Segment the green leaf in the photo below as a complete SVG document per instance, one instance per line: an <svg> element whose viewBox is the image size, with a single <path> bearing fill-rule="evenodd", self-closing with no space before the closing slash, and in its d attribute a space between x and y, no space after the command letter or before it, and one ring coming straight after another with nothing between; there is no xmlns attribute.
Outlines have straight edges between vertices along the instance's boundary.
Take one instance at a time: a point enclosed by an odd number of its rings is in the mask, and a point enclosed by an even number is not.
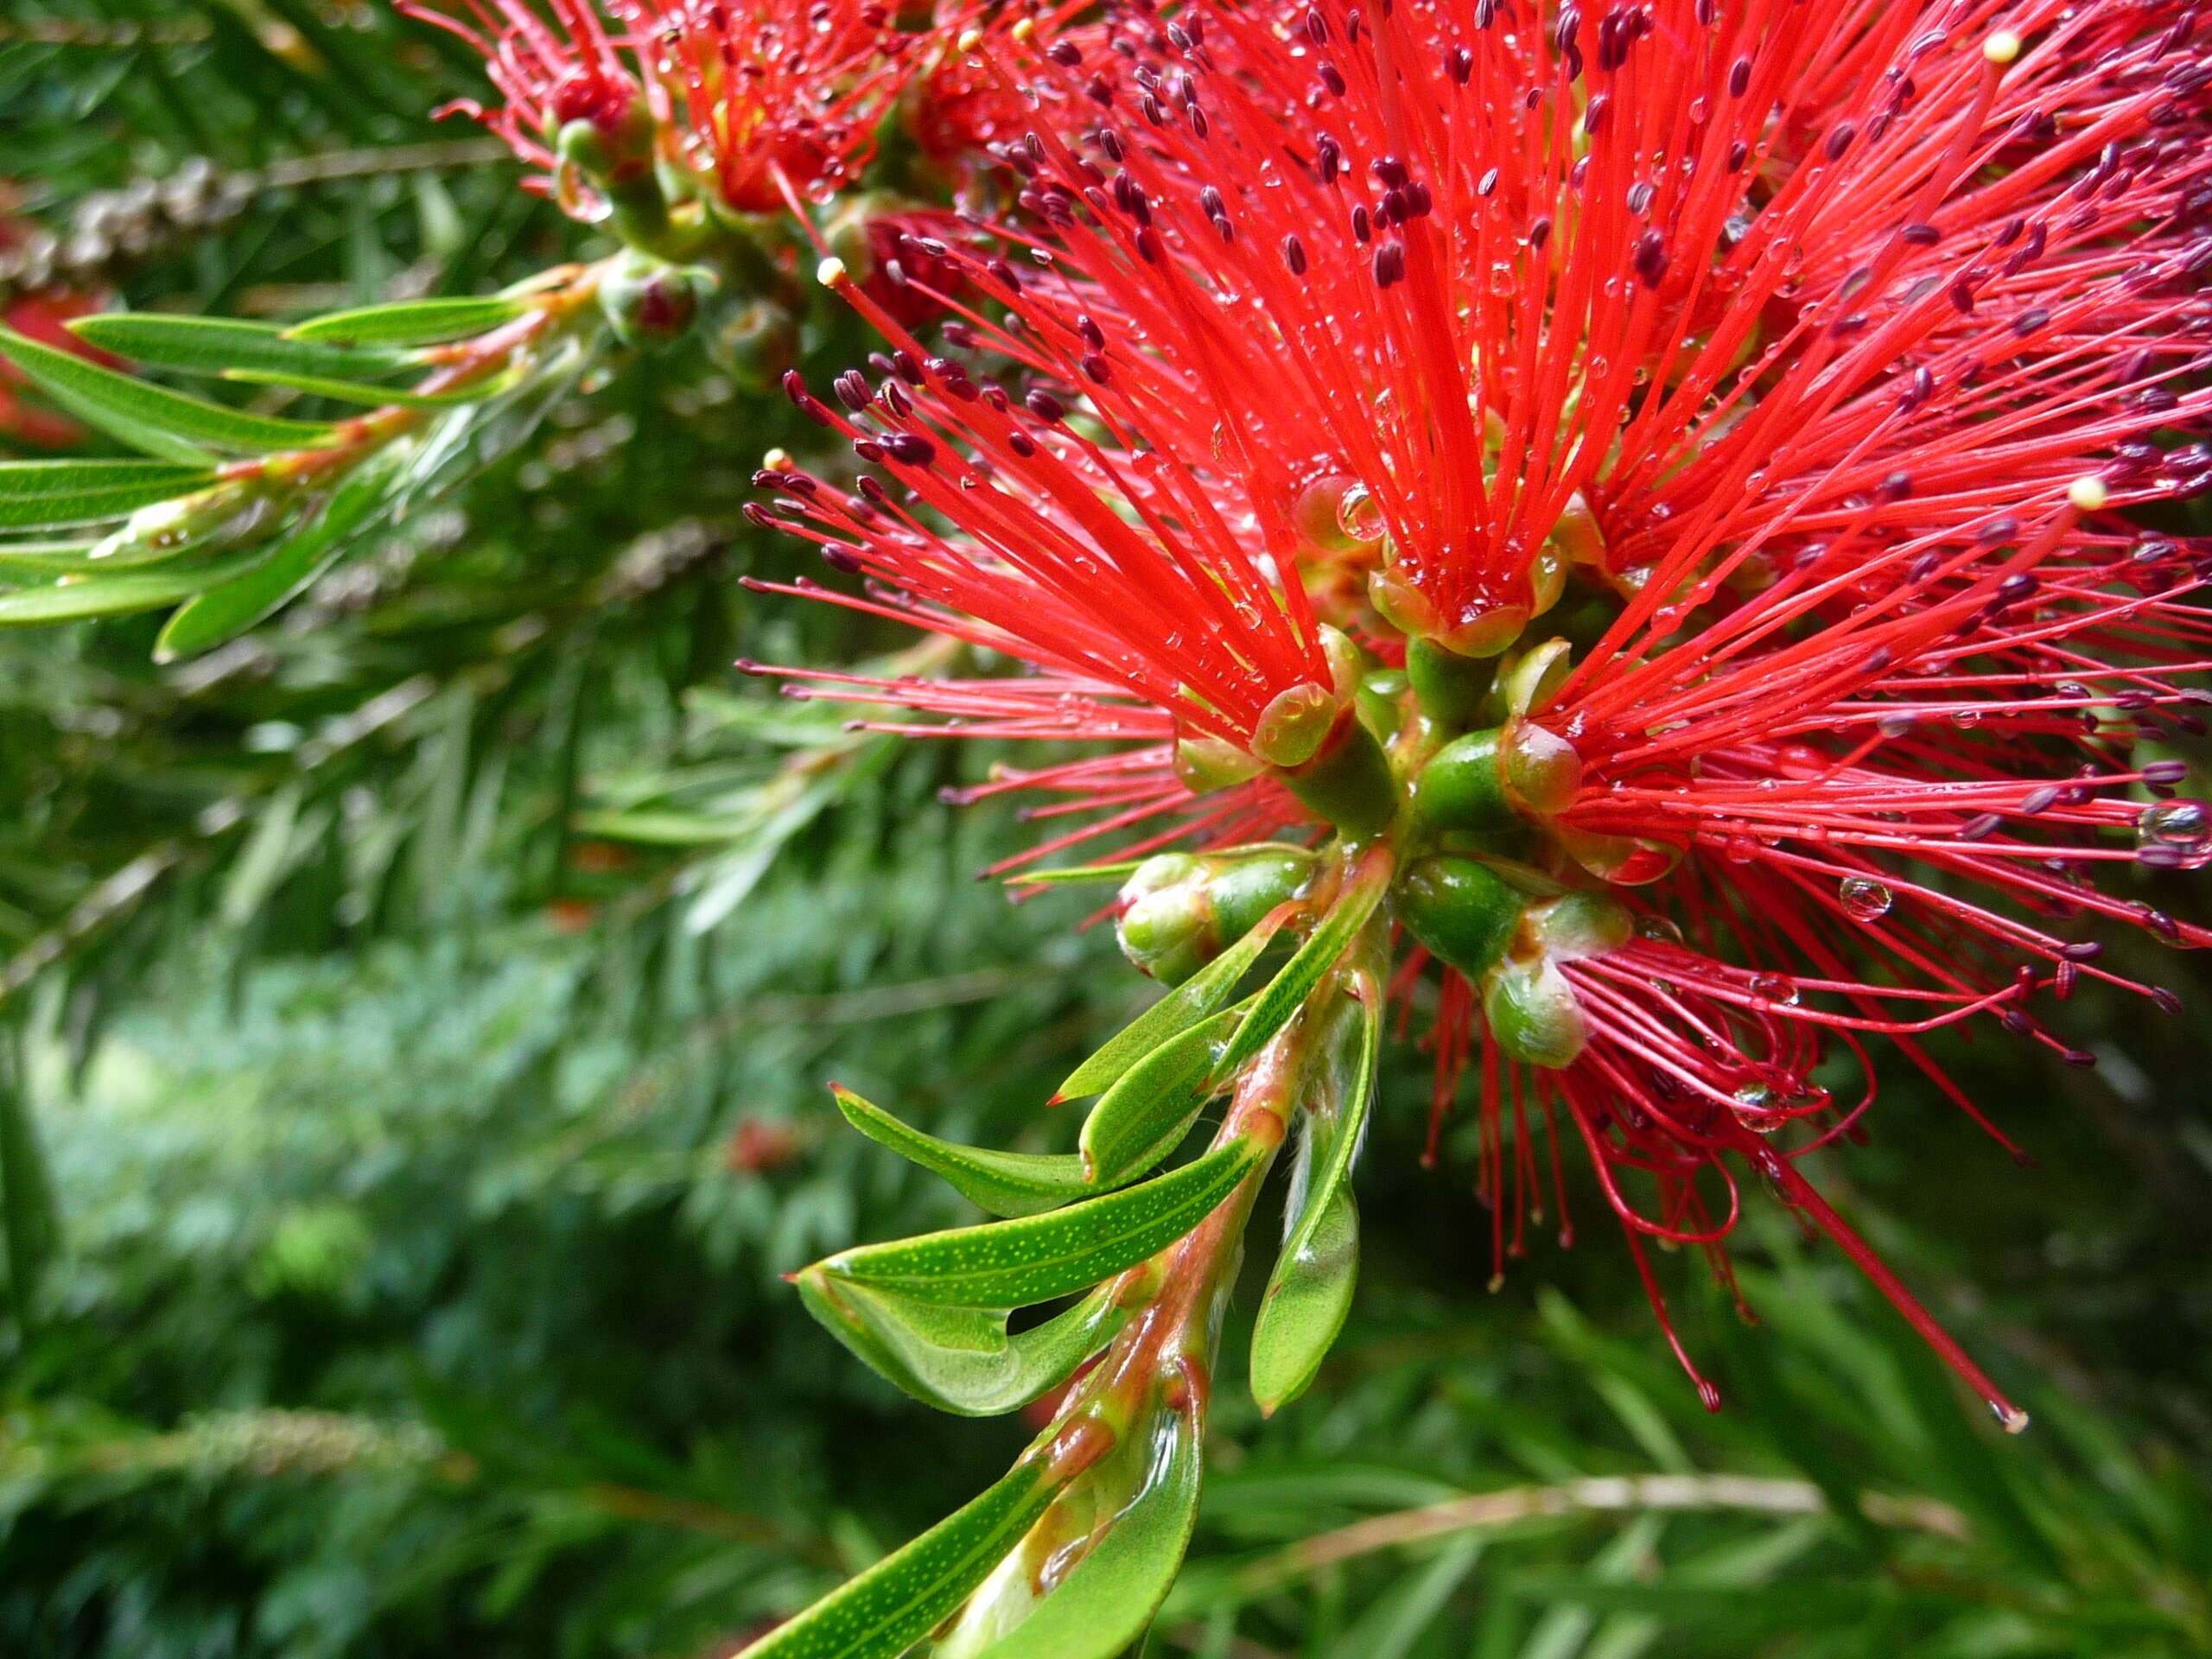
<svg viewBox="0 0 2212 1659"><path fill-rule="evenodd" d="M958 1511L743 1650L738 1659L895 1659L954 1611L1046 1510L1055 1487L1042 1466L1026 1461Z"/></svg>
<svg viewBox="0 0 2212 1659"><path fill-rule="evenodd" d="M209 465L213 460L203 445L244 453L298 449L327 442L334 434L332 426L254 415L211 404L105 369L66 352L39 344L0 326L0 353L58 403L122 441L160 456L188 465Z"/></svg>
<svg viewBox="0 0 2212 1659"><path fill-rule="evenodd" d="M1334 905L1285 967L1254 1001L1219 1064L1224 1075L1235 1070L1257 1053L1313 991L1373 912L1387 887L1392 867L1387 858L1370 854L1338 896Z"/></svg>
<svg viewBox="0 0 2212 1659"><path fill-rule="evenodd" d="M1076 1098L1109 1090L1130 1067L1160 1046L1217 1012L1287 918L1287 911L1278 911L1263 918L1251 932L1188 981L1172 990L1077 1068L1056 1091L1055 1100Z"/></svg>
<svg viewBox="0 0 2212 1659"><path fill-rule="evenodd" d="M521 300L492 296L436 298L395 302L349 309L314 319L283 331L287 340L352 346L404 346L442 342L479 334L523 315L527 307Z"/></svg>
<svg viewBox="0 0 2212 1659"><path fill-rule="evenodd" d="M1014 1307L1083 1290L1137 1263L1185 1234L1212 1211L1266 1155L1256 1145L1238 1140L1154 1180L1040 1215L849 1249L818 1264L830 1276L898 1289L919 1300L976 1307Z"/></svg>
<svg viewBox="0 0 2212 1659"><path fill-rule="evenodd" d="M1256 1319L1251 1345L1251 1389L1264 1414L1271 1414L1308 1387L1341 1329L1351 1304L1357 1272L1358 1219L1348 1179L1362 1139L1374 1089L1382 1018L1377 998L1366 1002L1346 1001L1337 1009L1323 1057L1324 1070L1308 1097L1292 1218Z"/></svg>
<svg viewBox="0 0 2212 1659"><path fill-rule="evenodd" d="M24 575L52 575L82 570L91 549L99 543L92 541L35 540L13 543L0 543L0 573L21 572ZM8 575L6 580L22 579L17 575Z"/></svg>
<svg viewBox="0 0 2212 1659"><path fill-rule="evenodd" d="M1150 1475L1140 1494L1114 1518L1107 1533L1014 1629L975 1653L971 1659L1113 1659L1142 1634L1174 1582L1192 1537L1202 1481L1203 1418L1195 1400L1156 1426L1149 1447Z"/></svg>
<svg viewBox="0 0 2212 1659"><path fill-rule="evenodd" d="M20 1037L13 1027L0 1027L0 1243L4 1243L9 1295L20 1326L32 1322L37 1289L60 1239L60 1225L50 1172L21 1084Z"/></svg>
<svg viewBox="0 0 2212 1659"><path fill-rule="evenodd" d="M279 385L340 402L372 406L447 407L480 402L504 389L496 378L482 380L465 390L442 393L427 393L290 372L241 369L225 372L224 379L244 384Z"/></svg>
<svg viewBox="0 0 2212 1659"><path fill-rule="evenodd" d="M205 485L214 478L212 468L156 461L58 460L0 462L0 529L23 529L67 525L116 518Z"/></svg>
<svg viewBox="0 0 2212 1659"><path fill-rule="evenodd" d="M1110 1341L1128 1314L1116 1304L1110 1286L1102 1287L1058 1316L1021 1333L1007 1334L1007 1311L945 1307L853 1281L832 1281L818 1265L798 1274L800 1295L811 1313L856 1356L896 1386L938 1409L969 1416L995 1415L1014 1409L1061 1385L1082 1363Z"/></svg>
<svg viewBox="0 0 2212 1659"><path fill-rule="evenodd" d="M340 486L321 513L301 524L263 561L242 575L194 594L165 624L153 650L154 660L168 663L219 646L256 625L317 578L342 551L353 535L372 518L387 497L384 467L360 471Z"/></svg>
<svg viewBox="0 0 2212 1659"><path fill-rule="evenodd" d="M416 359L406 353L373 350L290 340L276 325L231 319L124 311L77 318L67 325L74 334L97 347L131 359L184 372L223 374L241 371L348 378L384 374L416 365Z"/></svg>
<svg viewBox="0 0 2212 1659"><path fill-rule="evenodd" d="M132 613L174 604L235 577L268 556L265 548L256 547L194 565L91 577L0 594L0 627L40 626Z"/></svg>
<svg viewBox="0 0 2212 1659"><path fill-rule="evenodd" d="M1073 1154L1040 1154L1010 1153L952 1143L915 1128L849 1090L833 1084L833 1093L847 1120L864 1135L941 1177L978 1206L998 1217L1024 1217L1050 1210L1098 1190L1084 1179L1082 1160Z"/></svg>
<svg viewBox="0 0 2212 1659"><path fill-rule="evenodd" d="M1112 1189L1149 1168L1173 1150L1214 1092L1209 1083L1224 1048L1243 1010L1241 1006L1216 1014L1158 1046L1127 1071L1100 1099L1085 1119L1079 1141L1080 1163L1096 1188Z"/></svg>

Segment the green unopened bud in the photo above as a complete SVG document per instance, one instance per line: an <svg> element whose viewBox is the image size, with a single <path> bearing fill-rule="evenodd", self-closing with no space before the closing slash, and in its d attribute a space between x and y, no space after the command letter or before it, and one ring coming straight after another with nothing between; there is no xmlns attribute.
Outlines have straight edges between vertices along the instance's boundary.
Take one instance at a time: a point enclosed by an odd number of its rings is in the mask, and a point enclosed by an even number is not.
<svg viewBox="0 0 2212 1659"><path fill-rule="evenodd" d="M1505 788L1518 807L1527 812L1547 816L1564 810L1575 798L1580 789L1583 765L1572 744L1545 728L1522 720L1508 727L1502 744Z"/></svg>
<svg viewBox="0 0 2212 1659"><path fill-rule="evenodd" d="M1387 745L1396 734L1402 720L1399 701L1407 689L1407 677L1402 671L1383 671L1364 676L1354 694L1357 715L1377 741Z"/></svg>
<svg viewBox="0 0 2212 1659"><path fill-rule="evenodd" d="M1312 760L1330 734L1342 707L1332 690L1311 682L1290 688L1276 696L1262 712L1254 732L1253 752L1268 764L1293 768Z"/></svg>
<svg viewBox="0 0 2212 1659"><path fill-rule="evenodd" d="M1322 817L1356 839L1378 834L1395 818L1399 803L1397 785L1383 747L1351 706L1339 707L1318 749L1300 764L1280 766L1276 776L1301 802Z"/></svg>
<svg viewBox="0 0 2212 1659"><path fill-rule="evenodd" d="M1515 938L1526 897L1480 862L1463 856L1440 855L1418 860L1402 874L1394 890L1396 914L1415 938L1441 960L1478 981L1501 960Z"/></svg>
<svg viewBox="0 0 2212 1659"><path fill-rule="evenodd" d="M1116 929L1125 956L1141 970L1171 985L1180 983L1251 931L1272 909L1300 894L1313 880L1314 856L1301 848L1270 845L1236 853L1203 856L1178 853L1158 855L1141 864L1122 890L1124 909Z"/></svg>
<svg viewBox="0 0 2212 1659"><path fill-rule="evenodd" d="M1571 982L1548 956L1510 963L1494 971L1484 988L1484 1012L1491 1035L1505 1054L1526 1063L1552 1068L1564 1067L1578 1057L1588 1041L1588 1025Z"/></svg>
<svg viewBox="0 0 2212 1659"><path fill-rule="evenodd" d="M1605 955L1627 944L1635 933L1634 917L1624 904L1602 893L1576 891L1532 906L1527 918L1529 934L1554 960L1568 961Z"/></svg>
<svg viewBox="0 0 2212 1659"><path fill-rule="evenodd" d="M674 264L632 250L622 256L601 280L598 295L601 308L623 342L636 346L662 345L680 338L690 329L703 302L713 296L720 282L715 272L703 266Z"/></svg>
<svg viewBox="0 0 2212 1659"><path fill-rule="evenodd" d="M1263 764L1255 757L1224 740L1205 734L1179 739L1175 748L1174 767L1179 778L1195 793L1203 793L1246 782L1264 770Z"/></svg>
<svg viewBox="0 0 2212 1659"><path fill-rule="evenodd" d="M1412 782L1412 799L1418 813L1437 828L1481 830L1504 828L1517 822L1517 815L1508 796L1500 757L1502 729L1494 728L1459 737L1438 751Z"/></svg>
<svg viewBox="0 0 2212 1659"><path fill-rule="evenodd" d="M791 309L768 298L747 298L719 315L707 336L704 346L709 359L746 391L764 392L777 385L785 372L796 365L798 355L799 324Z"/></svg>

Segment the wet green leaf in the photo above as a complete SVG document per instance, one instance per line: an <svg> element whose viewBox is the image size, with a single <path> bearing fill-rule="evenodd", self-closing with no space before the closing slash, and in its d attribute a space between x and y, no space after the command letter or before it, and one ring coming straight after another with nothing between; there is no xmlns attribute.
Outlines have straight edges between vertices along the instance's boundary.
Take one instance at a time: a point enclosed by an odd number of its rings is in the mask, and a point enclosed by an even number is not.
<svg viewBox="0 0 2212 1659"><path fill-rule="evenodd" d="M1202 1481L1203 1416L1193 1402L1186 1409L1166 1414L1152 1436L1149 1477L1135 1498L1114 1519L1109 1530L1019 1624L973 1654L972 1659L1111 1659L1141 1636L1178 1575L1192 1535Z"/></svg>
<svg viewBox="0 0 2212 1659"><path fill-rule="evenodd" d="M1303 1139L1290 1224L1255 1320L1250 1361L1251 1389L1263 1413L1269 1414L1305 1391L1341 1329L1356 1287L1359 1223L1348 1179L1362 1139L1374 1089L1381 1022L1380 1006L1347 1000L1337 1008L1320 1065L1307 1086Z"/></svg>
<svg viewBox="0 0 2212 1659"><path fill-rule="evenodd" d="M238 575L266 556L265 548L253 548L195 564L81 579L0 593L0 627L48 625L131 613L172 605Z"/></svg>
<svg viewBox="0 0 2212 1659"><path fill-rule="evenodd" d="M225 372L224 378L243 384L278 385L340 402L372 406L450 407L481 401L503 389L497 380L483 380L465 390L440 393L428 393L285 371L236 370Z"/></svg>
<svg viewBox="0 0 2212 1659"><path fill-rule="evenodd" d="M1243 1013L1242 1005L1216 1014L1163 1043L1128 1070L1097 1102L1085 1120L1079 1141L1081 1166L1096 1187L1110 1189L1148 1169L1175 1149L1215 1090L1208 1085L1224 1048Z"/></svg>
<svg viewBox="0 0 2212 1659"><path fill-rule="evenodd" d="M1007 1311L943 1306L849 1281L835 1281L817 1265L798 1275L798 1287L808 1309L854 1353L893 1384L937 1408L969 1416L995 1415L1014 1409L1063 1384L1078 1366L1110 1340L1127 1316L1104 1286L1071 1308L1028 1331L1008 1336Z"/></svg>
<svg viewBox="0 0 2212 1659"><path fill-rule="evenodd" d="M284 331L287 340L359 346L419 345L453 340L480 334L523 315L527 306L518 299L492 296L423 299L353 308L310 320Z"/></svg>
<svg viewBox="0 0 2212 1659"><path fill-rule="evenodd" d="M1224 1075L1252 1058L1291 1017L1332 967L1374 910L1386 889L1389 866L1379 859L1370 859L1347 885L1324 918L1278 975L1255 1000L1219 1063Z"/></svg>
<svg viewBox="0 0 2212 1659"><path fill-rule="evenodd" d="M1050 1210L1099 1190L1085 1180L1082 1160L1074 1154L1041 1154L1010 1153L950 1142L915 1128L849 1090L833 1084L833 1092L849 1122L872 1139L942 1177L969 1199L993 1215L1009 1217L1027 1216Z"/></svg>
<svg viewBox="0 0 2212 1659"><path fill-rule="evenodd" d="M188 465L207 465L213 461L206 446L246 454L297 449L326 443L334 433L329 425L254 415L200 400L113 372L0 327L0 353L56 402L124 442L164 458Z"/></svg>
<svg viewBox="0 0 2212 1659"><path fill-rule="evenodd" d="M895 1659L956 1610L1036 1520L1052 1496L1053 1487L1041 1466L1023 1463L967 1505L743 1650L738 1659Z"/></svg>
<svg viewBox="0 0 2212 1659"><path fill-rule="evenodd" d="M829 1258L819 1267L834 1278L862 1281L904 1292L918 1300L975 1307L1017 1307L1083 1290L1134 1265L1183 1236L1217 1206L1264 1155L1259 1147L1241 1140L1215 1149L1194 1162L1146 1183L1040 1215L850 1249Z"/></svg>
<svg viewBox="0 0 2212 1659"><path fill-rule="evenodd" d="M1169 992L1076 1069L1059 1087L1056 1098L1067 1099L1098 1093L1112 1086L1129 1068L1161 1045L1217 1012L1228 1001L1236 985L1287 919L1287 912L1279 911L1264 918L1253 931L1191 979Z"/></svg>
<svg viewBox="0 0 2212 1659"><path fill-rule="evenodd" d="M0 529L29 529L76 524L119 518L139 509L186 493L213 480L212 468L156 461L62 460L54 461L0 461Z"/></svg>
<svg viewBox="0 0 2212 1659"><path fill-rule="evenodd" d="M385 374L415 365L415 359L405 353L366 349L288 339L277 326L232 319L123 311L78 318L67 324L73 333L90 344L119 356L166 368L212 374L245 371L345 378Z"/></svg>

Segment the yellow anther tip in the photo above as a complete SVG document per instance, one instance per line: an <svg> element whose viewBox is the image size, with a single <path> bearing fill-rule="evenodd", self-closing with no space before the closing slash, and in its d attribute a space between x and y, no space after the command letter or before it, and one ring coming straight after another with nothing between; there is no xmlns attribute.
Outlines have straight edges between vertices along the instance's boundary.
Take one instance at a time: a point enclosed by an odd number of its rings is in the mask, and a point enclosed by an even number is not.
<svg viewBox="0 0 2212 1659"><path fill-rule="evenodd" d="M817 267L817 280L825 287L834 288L849 278L848 268L842 259L833 256L823 258Z"/></svg>
<svg viewBox="0 0 2212 1659"><path fill-rule="evenodd" d="M779 472L787 472L793 469L794 462L789 453L779 447L766 449L762 457L762 465L765 469Z"/></svg>
<svg viewBox="0 0 2212 1659"><path fill-rule="evenodd" d="M1025 17L1016 22L1008 31L1011 36L1015 41L1027 43L1034 35L1034 20Z"/></svg>
<svg viewBox="0 0 2212 1659"><path fill-rule="evenodd" d="M984 37L980 30L972 28L963 31L957 39L957 50L965 54L974 54L981 47Z"/></svg>
<svg viewBox="0 0 2212 1659"><path fill-rule="evenodd" d="M2106 486L2101 480L2092 477L2084 477L2075 480L2069 485L2068 493L2069 501L2075 509L2086 512L2101 512L2107 505L2109 493Z"/></svg>
<svg viewBox="0 0 2212 1659"><path fill-rule="evenodd" d="M1988 62L1999 66L2009 65L2018 59L2023 48L2023 42L2019 35L2009 30L1999 30L1990 35L1984 42L1983 54Z"/></svg>

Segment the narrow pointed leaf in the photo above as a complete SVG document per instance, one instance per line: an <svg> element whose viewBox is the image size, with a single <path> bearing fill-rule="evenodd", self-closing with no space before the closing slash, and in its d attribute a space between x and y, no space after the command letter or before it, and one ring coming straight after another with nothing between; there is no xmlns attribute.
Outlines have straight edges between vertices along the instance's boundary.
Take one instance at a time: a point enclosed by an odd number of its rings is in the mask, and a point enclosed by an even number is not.
<svg viewBox="0 0 2212 1659"><path fill-rule="evenodd" d="M466 390L443 393L423 393L406 389L377 385L289 371L245 369L226 371L222 378L237 383L278 385L341 402L370 406L447 407L481 401L502 389L495 380L483 380Z"/></svg>
<svg viewBox="0 0 2212 1659"><path fill-rule="evenodd" d="M241 370L346 378L390 373L415 364L409 353L289 340L276 325L223 318L131 312L102 314L75 319L67 325L79 339L117 355L166 368L217 375Z"/></svg>
<svg viewBox="0 0 2212 1659"><path fill-rule="evenodd" d="M19 572L4 579L17 580L81 569L94 541L35 540L0 543L0 573Z"/></svg>
<svg viewBox="0 0 2212 1659"><path fill-rule="evenodd" d="M944 1307L852 1281L833 1281L817 1265L799 1274L798 1287L808 1310L851 1351L894 1385L937 1408L963 1415L987 1416L1014 1410L1059 1386L1084 1362L1111 1340L1128 1313L1116 1305L1109 1285L1032 1330L1008 1336L1006 1311Z"/></svg>
<svg viewBox="0 0 2212 1659"><path fill-rule="evenodd" d="M1188 981L1172 990L1077 1067L1058 1088L1056 1097L1065 1100L1097 1093L1110 1088L1129 1068L1160 1046L1218 1011L1227 1002L1239 981L1293 912L1287 906L1264 918L1251 932Z"/></svg>
<svg viewBox="0 0 2212 1659"><path fill-rule="evenodd" d="M215 474L210 468L158 461L64 460L0 462L0 529L28 529L75 524L120 518L145 506L186 493L211 481Z"/></svg>
<svg viewBox="0 0 2212 1659"><path fill-rule="evenodd" d="M1267 1414L1294 1399L1309 1385L1341 1329L1352 1300L1357 1270L1358 1220L1348 1179L1361 1141L1374 1087L1382 1019L1378 995L1362 1002L1347 1002L1338 1010L1322 1071L1308 1100L1299 1196L1255 1321L1251 1349L1250 1379L1253 1395Z"/></svg>
<svg viewBox="0 0 2212 1659"><path fill-rule="evenodd" d="M1391 868L1387 858L1370 855L1321 921L1285 967L1255 1000L1222 1058L1219 1068L1224 1076L1255 1055L1309 996L1370 917L1386 889Z"/></svg>
<svg viewBox="0 0 2212 1659"><path fill-rule="evenodd" d="M0 327L0 353L56 401L124 442L186 465L208 463L207 446L244 453L296 449L326 443L334 434L331 426L250 414L200 400L114 372Z"/></svg>
<svg viewBox="0 0 2212 1659"><path fill-rule="evenodd" d="M1038 1214L1096 1191L1085 1180L1082 1160L1074 1154L1018 1154L966 1146L942 1140L915 1128L849 1090L833 1085L833 1092L847 1119L864 1135L940 1176L981 1208L996 1216L1013 1217Z"/></svg>
<svg viewBox="0 0 2212 1659"><path fill-rule="evenodd" d="M1141 1637L1175 1581L1192 1536L1202 1482L1202 1420L1195 1402L1168 1418L1154 1438L1151 1475L1141 1492L1113 1522L1109 1531L1020 1624L976 1654L973 1659L1112 1659Z"/></svg>
<svg viewBox="0 0 2212 1659"><path fill-rule="evenodd" d="M208 651L246 632L316 579L345 550L352 537L374 518L386 499L386 482L383 468L358 473L340 486L322 512L299 526L261 563L242 575L194 594L164 625L152 653L156 662L177 660Z"/></svg>
<svg viewBox="0 0 2212 1659"><path fill-rule="evenodd" d="M1246 1141L1219 1147L1194 1162L1151 1181L1040 1215L846 1250L819 1264L828 1274L901 1291L918 1300L977 1307L1014 1307L1083 1290L1145 1259L1189 1231L1217 1207L1265 1154Z"/></svg>
<svg viewBox="0 0 2212 1659"><path fill-rule="evenodd" d="M359 346L418 345L452 340L480 334L521 315L527 308L521 300L491 296L424 299L354 308L316 318L283 331L288 340Z"/></svg>
<svg viewBox="0 0 2212 1659"><path fill-rule="evenodd" d="M1043 1512L1055 1487L1042 1466L1026 1461L958 1511L743 1650L738 1659L896 1659L955 1611Z"/></svg>
<svg viewBox="0 0 2212 1659"><path fill-rule="evenodd" d="M1218 1013L1158 1046L1127 1071L1100 1099L1085 1119L1079 1142L1081 1166L1096 1187L1109 1190L1138 1175L1174 1150L1215 1090L1208 1085L1222 1050L1242 1015L1242 1007Z"/></svg>

